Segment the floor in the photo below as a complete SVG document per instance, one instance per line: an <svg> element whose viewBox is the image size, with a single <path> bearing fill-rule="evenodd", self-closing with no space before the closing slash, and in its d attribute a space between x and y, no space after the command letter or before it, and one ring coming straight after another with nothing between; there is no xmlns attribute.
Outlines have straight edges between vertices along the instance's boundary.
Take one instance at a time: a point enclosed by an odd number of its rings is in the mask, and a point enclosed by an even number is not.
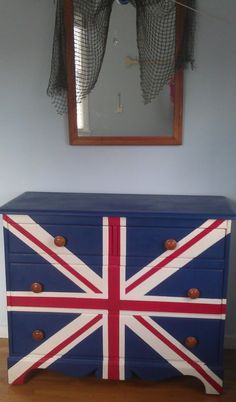
<svg viewBox="0 0 236 402"><path fill-rule="evenodd" d="M29 382L23 385L8 386L7 381L6 359L7 357L7 341L2 339L0 342L0 402L88 402L148 402L195 402L193 401L202 402L232 402L236 401L236 350L232 351L228 350L225 353L225 375L224 394L220 396L210 396L204 394L204 389L201 383L194 378L189 377L167 380L158 383L133 379L126 382L110 381L99 380L93 377L81 379L70 378L60 374L42 370L31 378Z"/></svg>

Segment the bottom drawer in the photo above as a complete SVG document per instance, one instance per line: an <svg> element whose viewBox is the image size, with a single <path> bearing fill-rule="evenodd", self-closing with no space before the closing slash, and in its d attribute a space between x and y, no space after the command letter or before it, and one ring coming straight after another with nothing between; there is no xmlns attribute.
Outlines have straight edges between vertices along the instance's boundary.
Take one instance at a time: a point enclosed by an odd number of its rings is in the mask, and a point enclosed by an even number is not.
<svg viewBox="0 0 236 402"><path fill-rule="evenodd" d="M11 312L8 313L9 329L9 339L10 355L26 355L30 353L44 355L48 353L59 355L66 355L67 358L73 357L90 358L102 358L102 316L97 314L89 315L72 314L54 313Z"/></svg>
<svg viewBox="0 0 236 402"><path fill-rule="evenodd" d="M184 354L190 352L192 360L210 364L218 364L223 346L223 341L221 337L223 321L215 319L190 318L174 317L164 317L141 315L136 311L132 316L127 312L120 316L113 314L103 316L96 312L92 314L35 313L29 312L9 312L10 338L10 355L25 355L29 354L46 355L50 353L58 356L62 355L67 358L100 359L109 355L115 358L124 358L128 360L145 360L156 361L161 359L172 360L181 360Z"/></svg>

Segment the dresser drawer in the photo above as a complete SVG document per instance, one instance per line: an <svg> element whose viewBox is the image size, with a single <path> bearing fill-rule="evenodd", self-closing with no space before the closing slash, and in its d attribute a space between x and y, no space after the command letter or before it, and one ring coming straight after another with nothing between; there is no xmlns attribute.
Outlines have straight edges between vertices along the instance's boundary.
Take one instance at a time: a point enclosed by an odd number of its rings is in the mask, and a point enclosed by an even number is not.
<svg viewBox="0 0 236 402"><path fill-rule="evenodd" d="M72 253L82 258L84 256L98 256L107 255L108 251L108 247L104 242L105 238L108 234L104 228L110 223L107 218L96 218L88 220L89 224L85 224L86 220L84 218L84 224L55 224L57 219L50 216L43 220L36 216L34 221L29 215L13 215L4 217L5 225L9 230L6 235L8 242L8 252L13 253L28 254L33 252L33 250L40 254L44 254L50 251L59 255L70 254ZM129 225L130 220L120 219L122 241L128 242L121 247L121 255L129 257L141 257L146 256L155 258L161 256L165 257L169 253L175 252L181 258L191 258L195 256L197 250L198 254L203 254L203 258L219 259L223 259L225 254L226 221L220 224L215 221L208 220L200 226L195 228L188 225L188 221L184 221L185 227L135 226ZM109 227L109 237L114 243L116 236L114 228ZM127 226L122 226L124 221ZM62 218L57 222L63 222ZM112 223L113 226L118 223ZM78 218L74 220L78 222ZM53 220L53 224L49 223Z"/></svg>
<svg viewBox="0 0 236 402"><path fill-rule="evenodd" d="M164 258L171 255L181 258L192 258L197 255L207 259L224 259L225 253L225 242L226 230L224 229L216 228L208 233L206 228L198 228L196 229L184 228L136 227L128 227L126 232L126 228L122 228L124 237L126 233L127 245L125 252L128 258L139 258L145 256L151 258L163 257ZM168 240L172 240L177 244L173 244L173 248L168 248Z"/></svg>
<svg viewBox="0 0 236 402"><path fill-rule="evenodd" d="M9 231L8 234L8 244L10 253L25 253L23 254L33 253L33 249L37 249L38 254L43 254L52 252L58 255L63 255L72 253L82 257L89 255L102 255L102 226L79 226L75 225L71 226L67 225L45 225L41 226L33 224L24 224L22 226L25 236L21 236L18 232L16 237L16 235ZM55 244L59 236L64 239L65 243L64 245L57 245Z"/></svg>
<svg viewBox="0 0 236 402"><path fill-rule="evenodd" d="M139 316L133 317L125 316L121 316L120 321L124 323L125 335L125 346L120 351L120 358L125 358L128 360L140 359L154 361L159 361L162 354L162 348L166 348L165 341L168 346L168 339L176 347L186 353L189 350L192 354L192 360L197 361L208 362L208 364L217 364L219 360L220 337L221 323L217 320L156 317L151 316L147 319ZM50 342L60 345L60 336L63 343L77 332L77 323L80 318L78 314L44 313L12 312L8 314L11 331L9 334L10 351L12 355L26 355L30 353L34 350L34 354L43 354L44 351L43 346ZM103 356L103 349L102 330L101 325L98 325L96 330L91 332L84 340L76 345L76 340L73 348L67 351L67 358L72 357L86 359L101 359ZM154 337L151 341L152 336L145 326L140 325L141 321L152 323ZM90 322L94 316L87 314L84 318L85 322ZM43 334L42 340L34 336L35 332ZM189 344L189 337L196 339L194 344ZM58 348L58 355L63 354L63 349ZM182 357L177 354L174 360L180 360ZM155 346L155 342L158 348L158 352L154 354ZM104 357L108 355L106 347L104 350ZM150 349L150 343L154 343ZM52 339L55 335L57 339ZM171 358L173 361L173 354Z"/></svg>
<svg viewBox="0 0 236 402"><path fill-rule="evenodd" d="M8 290L17 291L31 291L31 288L34 283L38 283L42 285L43 292L76 292L83 293L84 291L79 285L79 283L75 283L72 279L61 272L61 266L58 264L53 265L48 263L10 263L9 266L8 278L9 278L7 285ZM75 265L71 267L78 273L83 272L83 266L79 265ZM94 272L100 276L102 272L101 271L101 267L95 266Z"/></svg>
<svg viewBox="0 0 236 402"><path fill-rule="evenodd" d="M140 282L134 290L137 290L137 298L139 292L148 296L162 296L185 297L189 299L188 292L191 289L198 289L200 295L197 299L206 298L214 298L221 299L223 295L223 276L224 274L222 270L212 270L207 268L207 265L203 265L200 269L189 269L185 267L181 269L175 268L164 268L156 273L154 277L151 276L145 280ZM139 278L142 278L141 271L137 271L134 269L128 269L126 275L127 280L126 285L127 288Z"/></svg>
<svg viewBox="0 0 236 402"><path fill-rule="evenodd" d="M9 339L10 353L13 355L26 355L32 352L35 354L43 354L46 352L42 348L45 343L47 345L49 339L52 338L51 349L57 345L58 349L57 355L61 355L64 354L62 345L64 341L66 347L67 339L71 341L70 337L74 337L74 347L66 353L68 359L71 357L97 359L102 357L102 332L101 321L99 322L95 331L91 331L91 334L85 332L87 336L83 341L76 345L76 341L81 335L78 328L85 328L87 323L91 322L97 314L91 315L83 315L83 319L84 323L81 326L80 318L82 317L78 314L49 313L25 312L11 312L7 314L10 326ZM43 339L34 339L34 333L39 330L43 335Z"/></svg>
<svg viewBox="0 0 236 402"><path fill-rule="evenodd" d="M181 268L183 269L172 268L164 269L155 280L151 280L151 290L147 291L147 295L164 296L187 297L188 289L195 288L199 289L200 294L199 298L215 298L222 299L223 275L223 270L210 270L205 265L200 269L195 269ZM32 283L38 283L42 284L43 292L84 292L81 288L64 275L55 267L50 264L32 264L10 263L8 275L9 276L8 291L31 291ZM136 269L129 268L126 272L126 278L129 282L137 273ZM102 277L102 272L100 267L95 266L93 271ZM117 267L110 267L110 275L114 275ZM125 272L126 268L121 265L120 270ZM77 271L80 271L81 266L76 266ZM107 267L105 267L105 273L107 277ZM119 273L123 276L123 272Z"/></svg>
<svg viewBox="0 0 236 402"><path fill-rule="evenodd" d="M158 360L163 354L171 359L180 360L182 355L177 352L180 350L185 353L191 352L191 356L192 360L214 365L219 363L220 353L219 354L222 340L220 336L221 328L221 324L218 320L177 318L157 317L142 318L126 317L126 342L125 347L127 360L132 360L140 356L145 360ZM195 338L196 342L195 346L187 346L189 337ZM154 354L153 349L157 348L158 352ZM177 350L176 356L171 352ZM152 332L148 329L150 323Z"/></svg>

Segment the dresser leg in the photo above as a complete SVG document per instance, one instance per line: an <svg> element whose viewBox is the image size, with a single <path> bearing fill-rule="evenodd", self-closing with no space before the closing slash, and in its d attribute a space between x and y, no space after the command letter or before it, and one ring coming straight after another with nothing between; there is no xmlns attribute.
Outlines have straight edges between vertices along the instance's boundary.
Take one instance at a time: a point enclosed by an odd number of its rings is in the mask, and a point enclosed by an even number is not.
<svg viewBox="0 0 236 402"><path fill-rule="evenodd" d="M204 383L205 389L205 393L211 395L209 394L214 395L221 395L223 392L223 387L220 388L222 389L216 390L211 386L207 383Z"/></svg>
<svg viewBox="0 0 236 402"><path fill-rule="evenodd" d="M175 367L178 367L179 371L182 371L182 374L186 376L192 376L196 378L201 381L205 388L205 393L211 395L218 395L222 394L223 390L223 379L214 372L216 371L220 372L220 368L215 367L213 372L209 367L208 367L204 364L196 363L194 361L194 368L186 367L185 362L184 365L180 362L175 362ZM222 372L220 374L222 377Z"/></svg>
<svg viewBox="0 0 236 402"><path fill-rule="evenodd" d="M21 385L27 382L28 377L29 377L31 372L29 371L25 373L20 376L16 379L12 379L10 374L8 371L8 383L12 385Z"/></svg>
<svg viewBox="0 0 236 402"><path fill-rule="evenodd" d="M196 377L203 383L203 384L205 388L205 393L211 395L219 395L223 393L223 383L221 379L221 384L218 380L217 383L214 380L213 382L208 380L206 380L202 378L200 378L196 375L193 376Z"/></svg>

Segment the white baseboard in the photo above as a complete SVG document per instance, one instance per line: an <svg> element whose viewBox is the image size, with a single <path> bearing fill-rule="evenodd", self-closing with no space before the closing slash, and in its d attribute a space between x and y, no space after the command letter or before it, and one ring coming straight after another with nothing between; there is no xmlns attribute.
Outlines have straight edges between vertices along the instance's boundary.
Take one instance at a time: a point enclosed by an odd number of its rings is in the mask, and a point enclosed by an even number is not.
<svg viewBox="0 0 236 402"><path fill-rule="evenodd" d="M7 325L0 325L0 338L8 338L8 332Z"/></svg>

